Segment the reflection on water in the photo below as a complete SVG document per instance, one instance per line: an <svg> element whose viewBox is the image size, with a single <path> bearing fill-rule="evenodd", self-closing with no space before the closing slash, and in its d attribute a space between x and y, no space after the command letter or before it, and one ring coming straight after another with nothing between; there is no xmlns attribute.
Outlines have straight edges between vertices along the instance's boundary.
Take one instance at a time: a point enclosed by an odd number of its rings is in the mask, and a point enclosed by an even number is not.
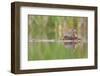
<svg viewBox="0 0 100 76"><path fill-rule="evenodd" d="M77 31L74 29L72 31L65 33L64 34L63 39L59 40L53 39L49 40L51 39L32 39L28 41L33 43L33 44L37 42L43 42L44 44L44 42L48 43L52 44L50 43L55 43L56 42L58 44L64 44L62 45L66 48L75 48L79 45L78 44L82 43L82 39L78 37Z"/></svg>
<svg viewBox="0 0 100 76"><path fill-rule="evenodd" d="M67 48L76 48L80 42L81 41L77 40L79 41L71 40L71 42L64 42L64 46Z"/></svg>
<svg viewBox="0 0 100 76"><path fill-rule="evenodd" d="M67 40L35 40L37 39L29 41L30 44L30 42L34 44L37 43L42 43L40 42L44 43L48 43L51 44L55 43L59 44L63 44L65 48L76 48L77 46L81 41L80 39Z"/></svg>

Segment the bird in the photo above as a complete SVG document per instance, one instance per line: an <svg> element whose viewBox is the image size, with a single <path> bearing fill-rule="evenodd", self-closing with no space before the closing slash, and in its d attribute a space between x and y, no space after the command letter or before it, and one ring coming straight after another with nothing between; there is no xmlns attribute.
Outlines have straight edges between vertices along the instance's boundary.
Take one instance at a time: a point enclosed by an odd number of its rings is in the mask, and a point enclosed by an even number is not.
<svg viewBox="0 0 100 76"><path fill-rule="evenodd" d="M64 33L64 38L63 36L64 44L65 47L75 48L77 43L80 41L80 38L78 38L77 30L76 29L72 29L71 31ZM65 40L66 40L66 41L65 42Z"/></svg>

